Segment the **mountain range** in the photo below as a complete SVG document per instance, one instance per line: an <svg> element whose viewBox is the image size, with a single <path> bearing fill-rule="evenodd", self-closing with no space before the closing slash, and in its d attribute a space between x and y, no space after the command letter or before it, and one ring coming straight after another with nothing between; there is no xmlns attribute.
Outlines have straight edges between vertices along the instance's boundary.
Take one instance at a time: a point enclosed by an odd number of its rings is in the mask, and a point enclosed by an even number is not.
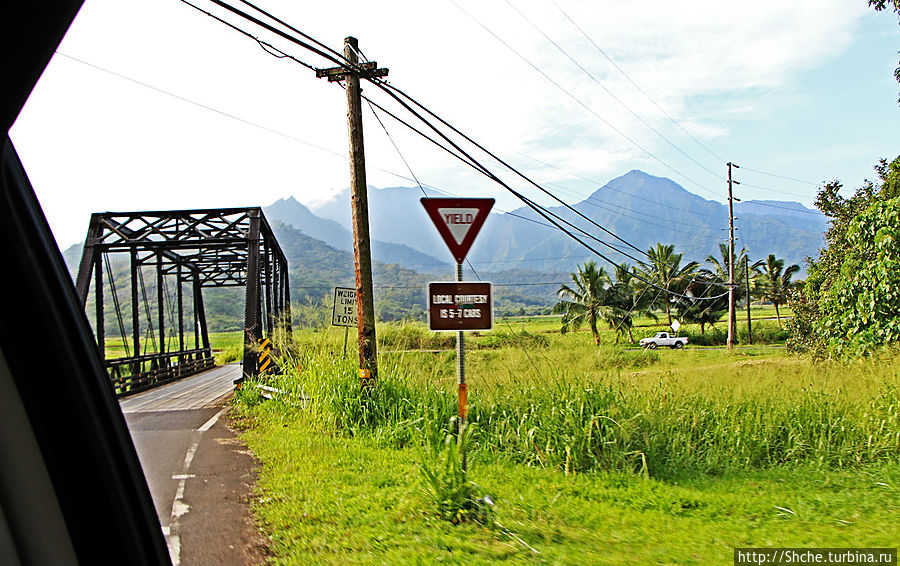
<svg viewBox="0 0 900 566"><path fill-rule="evenodd" d="M562 206L549 209L575 224L589 226L574 210L617 235L620 241L592 225L589 232L610 246L587 239L590 244L612 260L633 263L643 257L642 252L660 242L673 245L689 260L703 261L710 254L718 255L718 244L726 239L727 206L690 193L669 179L654 177L639 171L632 171L608 183L568 209ZM555 300L555 293L580 263L597 256L555 228L528 207L491 214L468 255L477 274L466 267L466 277L494 282L497 311L504 313L545 312ZM426 282L453 278L452 258L420 202L420 189L397 187L383 189L371 188L368 193L377 307L382 320L424 316L424 289ZM289 262L292 299L299 305L327 304L335 286L352 286L354 279L349 194L345 191L330 201L311 210L293 198L281 199L263 209ZM745 246L752 261L770 254L800 265L822 245L827 219L820 213L788 201L748 201L737 204L738 247ZM206 291L211 328L218 330L239 328L243 306L241 292L231 289ZM73 278L81 256L81 243L63 252ZM114 258L112 266L123 292L127 284L127 265Z"/></svg>
<svg viewBox="0 0 900 566"><path fill-rule="evenodd" d="M671 244L689 260L704 261L708 255L719 255L718 244L727 241L728 213L726 205L691 193L670 179L652 176L641 171L634 170L611 181L570 207L620 238L616 239L562 205L547 208L561 217L581 227L606 244L582 236L590 245L614 261L633 263L642 257L640 250L647 250L659 242ZM475 268L485 270L520 269L572 272L577 264L596 256L592 252L554 227L527 206L509 212L491 214L468 256ZM449 253L420 203L421 191L416 188L395 187L382 189L370 188L368 193L370 232L374 242L373 256L382 261L400 263L406 267L424 272L446 271L449 267ZM754 200L735 203L736 248L747 248L751 260L763 258L771 253L803 268L806 257L815 255L822 244L827 222L823 214L795 202ZM350 190L345 190L329 201L310 210L292 198L278 201L265 209L268 217L283 221L311 236L330 243L340 249L350 249Z"/></svg>

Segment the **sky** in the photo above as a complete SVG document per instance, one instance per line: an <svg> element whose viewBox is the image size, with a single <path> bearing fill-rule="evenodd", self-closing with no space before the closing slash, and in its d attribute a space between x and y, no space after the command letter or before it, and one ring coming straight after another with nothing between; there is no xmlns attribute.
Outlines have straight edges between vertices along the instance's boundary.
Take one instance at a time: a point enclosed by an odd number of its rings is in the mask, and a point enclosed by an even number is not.
<svg viewBox="0 0 900 566"><path fill-rule="evenodd" d="M870 10L864 0L720 2L712 1L445 0L335 3L258 0L258 5L339 52L347 35L357 36L363 56L389 69L388 81L568 202L579 201L612 179L635 169L670 178L703 198L725 202L727 161L737 163L735 195L741 198L794 201L811 206L820 182L839 178L850 189L874 177L873 164L900 154L899 84L892 78L900 47L900 28L895 14ZM291 59L274 57L258 43L178 0L86 0L10 133L61 249L83 240L91 212L259 206L290 196L314 208L348 187L346 96L339 85L325 81ZM416 187L415 180L449 194L497 198L496 211L522 206L512 195L384 114L379 117L363 103L368 184L375 187ZM283 52L317 68L335 65L203 0L194 2ZM474 154L515 188L540 202L548 201L482 154ZM373 85L364 85L364 94L411 123L416 120Z"/></svg>

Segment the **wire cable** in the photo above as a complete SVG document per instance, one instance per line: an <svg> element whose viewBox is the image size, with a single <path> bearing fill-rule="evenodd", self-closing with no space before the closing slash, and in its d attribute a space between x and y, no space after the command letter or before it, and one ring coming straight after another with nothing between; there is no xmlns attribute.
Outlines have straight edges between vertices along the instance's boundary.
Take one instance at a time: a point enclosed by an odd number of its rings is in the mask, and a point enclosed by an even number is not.
<svg viewBox="0 0 900 566"><path fill-rule="evenodd" d="M434 125L429 122L417 112L411 108L394 93L398 94L434 118L480 150L536 188L552 198L577 215L609 235L640 253L646 255L645 251L610 231L575 209L570 205L538 184L495 154L450 124L404 92L392 85L377 80L373 82L377 85L383 85L383 90L389 94L410 112L443 137L447 138L440 133ZM512 191L504 182L500 184ZM490 174L493 179L500 182L494 175ZM455 143L455 148L460 149Z"/></svg>
<svg viewBox="0 0 900 566"><path fill-rule="evenodd" d="M378 79L369 78L370 82L376 85L383 85L382 90L390 95L407 110L420 119L456 150L459 154L453 153L454 156L478 170L505 188L524 202L537 213L564 233L608 263L615 265L613 261L604 254L572 233L549 217L554 214L547 211L520 193L516 191L471 156L431 123L407 105L394 91L399 93L474 144L475 142L438 117L432 112L412 99L401 91ZM335 62L340 63L316 48L266 24L251 16L218 0L210 1L282 37ZM635 277L658 289L663 289L672 296L685 296L665 289L639 276ZM596 238L561 218L557 217L560 221L569 225L592 238ZM610 232L611 235L642 253L646 253L629 243ZM534 182L506 164L510 169L537 186ZM475 145L496 159L501 160L476 143ZM444 145L436 144L447 151L449 151ZM180 0L185 3L196 8L186 0ZM548 194L550 192L538 186ZM246 32L242 31L246 35L253 37ZM559 199L551 194L554 198Z"/></svg>
<svg viewBox="0 0 900 566"><path fill-rule="evenodd" d="M517 56L560 90L622 137L655 161L707 192L717 195L717 193L696 181L692 178L664 161L635 140L626 134L560 84L505 41L484 24L463 8L454 0L450 0L456 7Z"/></svg>
<svg viewBox="0 0 900 566"><path fill-rule="evenodd" d="M715 158L721 163L725 163L727 161L714 152L707 146L701 142L687 130L631 78L597 43L586 33L584 29L559 6L555 0L549 0L560 12L618 71L642 94L667 117L676 126L702 148Z"/></svg>
<svg viewBox="0 0 900 566"><path fill-rule="evenodd" d="M636 112L627 104L604 85L586 68L573 57L509 0L505 0L508 5L549 42L575 65L605 92L638 120L670 146L696 165L712 175L719 181L723 180L722 175L710 169L695 159L674 143Z"/></svg>
<svg viewBox="0 0 900 566"><path fill-rule="evenodd" d="M396 119L414 131L446 151L464 163L472 167L500 185L539 214L547 219L547 214L551 215L572 228L581 232L586 236L604 245L611 247L608 243L600 239L543 207L535 203L511 187L478 162L433 125L423 118L397 98L411 113L418 116L421 120L458 151L462 154L456 153L419 130L376 103L364 96L361 97L368 101L391 117ZM647 255L645 251L622 239L605 228L588 219L592 223L599 227L604 231L641 253ZM626 254L615 248L611 248L635 261L641 261L628 254ZM587 218L582 214L563 202L563 204L583 218ZM559 225L551 220L558 229ZM563 201L554 196L559 202ZM575 236L576 241L582 242ZM535 183L526 177L532 184Z"/></svg>
<svg viewBox="0 0 900 566"><path fill-rule="evenodd" d="M752 172L773 177L796 182L799 183L816 186L820 185L820 183L816 183L811 181L799 179L797 178L783 175L750 168L743 165L742 164L741 168L746 170Z"/></svg>

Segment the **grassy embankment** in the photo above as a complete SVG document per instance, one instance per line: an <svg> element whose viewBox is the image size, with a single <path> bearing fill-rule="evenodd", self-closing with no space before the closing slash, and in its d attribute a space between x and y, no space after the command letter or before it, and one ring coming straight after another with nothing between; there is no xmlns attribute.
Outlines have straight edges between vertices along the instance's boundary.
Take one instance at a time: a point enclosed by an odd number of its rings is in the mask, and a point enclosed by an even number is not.
<svg viewBox="0 0 900 566"><path fill-rule="evenodd" d="M381 327L380 384L369 394L361 394L355 374L354 350L341 359L342 330L298 331L299 350L283 365L289 370L272 383L286 393L272 401L259 401L250 388L240 395L238 406L247 442L262 463L254 508L279 562L288 563L538 563L729 563L734 546L895 546L900 538L900 359L892 357L849 365L813 364L765 346L734 351L696 349L644 351L613 346L614 336L605 330L601 347L594 347L587 331L561 336L553 319L497 323L493 332L471 337L467 363L472 421L478 425L470 458L470 478L493 496L499 528L470 524L455 526L437 519L422 484L420 468L449 429L456 407L452 335L430 333L419 325ZM636 330L636 338L656 330L649 327Z"/></svg>

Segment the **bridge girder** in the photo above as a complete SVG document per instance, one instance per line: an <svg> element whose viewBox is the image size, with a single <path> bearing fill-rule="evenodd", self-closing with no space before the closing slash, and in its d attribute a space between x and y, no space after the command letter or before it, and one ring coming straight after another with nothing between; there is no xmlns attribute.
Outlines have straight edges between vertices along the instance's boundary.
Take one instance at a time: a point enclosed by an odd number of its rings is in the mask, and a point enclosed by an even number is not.
<svg viewBox="0 0 900 566"><path fill-rule="evenodd" d="M244 349L243 368L246 375L255 375L259 365L253 346L263 337L271 337L280 324L290 334L290 300L287 259L260 207L241 208L95 213L91 218L76 281L76 291L82 305L86 306L92 282L96 296L96 334L101 355L120 395L192 374L212 366L212 360L202 296L202 288L245 286ZM133 354L126 352L126 357L107 360L105 354L103 266L109 254L126 253L130 256L132 333ZM157 280L158 324L160 339L155 353L147 354L146 344L142 350L138 288L143 289L143 269L146 265L155 269ZM175 277L178 311L178 350L166 352L165 335L166 330L164 284L166 277ZM183 294L183 283L192 284L194 300L194 348L185 348ZM131 375L123 375L123 368L130 369ZM151 333L153 321L147 320ZM115 296L116 309L120 303Z"/></svg>

